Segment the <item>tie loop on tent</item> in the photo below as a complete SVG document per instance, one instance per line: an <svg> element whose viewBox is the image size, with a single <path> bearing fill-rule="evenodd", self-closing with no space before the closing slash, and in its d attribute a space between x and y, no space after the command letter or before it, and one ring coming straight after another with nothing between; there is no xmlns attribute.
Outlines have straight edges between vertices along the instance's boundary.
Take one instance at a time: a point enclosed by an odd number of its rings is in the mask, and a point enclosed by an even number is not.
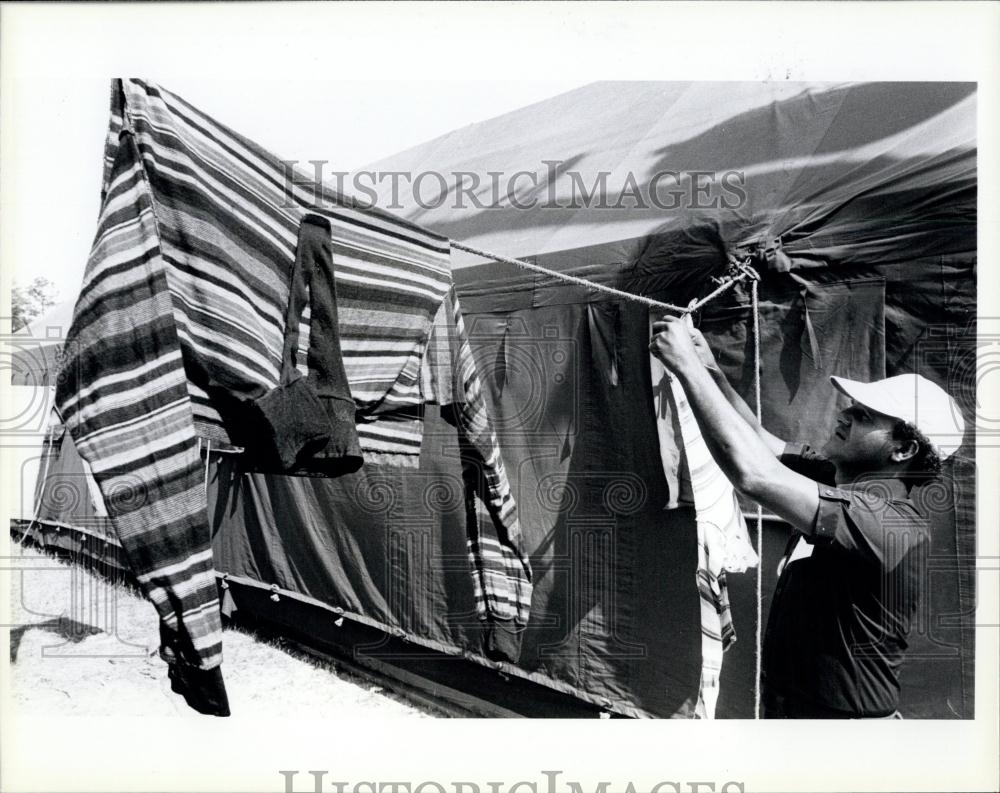
<svg viewBox="0 0 1000 793"><path fill-rule="evenodd" d="M781 236L768 237L763 236L739 244L733 247L735 252L730 254L730 263L735 263L735 258L741 258L747 265L752 263L762 270L781 273L788 272L792 269L792 261L784 251Z"/></svg>
<svg viewBox="0 0 1000 793"><path fill-rule="evenodd" d="M237 610L230 588L228 581L229 573L224 573L219 584L222 591L222 596L220 606L220 611L224 617L231 618L233 613Z"/></svg>
<svg viewBox="0 0 1000 793"><path fill-rule="evenodd" d="M758 249L758 257L764 266L769 270L775 272L789 272L792 268L792 264L790 259L784 252L782 246L782 241L780 237L775 237L771 238L766 238L760 245Z"/></svg>

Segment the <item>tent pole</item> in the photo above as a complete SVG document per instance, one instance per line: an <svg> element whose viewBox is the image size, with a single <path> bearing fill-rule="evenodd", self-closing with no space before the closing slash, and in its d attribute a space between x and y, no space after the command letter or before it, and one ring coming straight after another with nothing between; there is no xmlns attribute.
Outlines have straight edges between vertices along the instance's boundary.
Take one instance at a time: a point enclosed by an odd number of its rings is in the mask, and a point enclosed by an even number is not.
<svg viewBox="0 0 1000 793"><path fill-rule="evenodd" d="M756 535L758 559L756 575L756 602L757 612L756 635L755 713L755 719L761 719L762 632L762 571L764 562L762 506L758 503L756 507ZM759 277L752 277L751 282L752 326L754 349L754 384L756 419L761 425L762 414L760 365L761 367L759 308L758 291Z"/></svg>

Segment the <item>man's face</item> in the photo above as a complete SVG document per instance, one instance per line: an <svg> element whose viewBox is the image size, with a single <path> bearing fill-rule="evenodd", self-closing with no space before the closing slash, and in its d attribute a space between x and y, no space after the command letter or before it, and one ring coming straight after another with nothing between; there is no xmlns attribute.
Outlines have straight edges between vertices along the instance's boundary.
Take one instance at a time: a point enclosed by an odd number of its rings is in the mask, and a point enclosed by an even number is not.
<svg viewBox="0 0 1000 793"><path fill-rule="evenodd" d="M842 470L856 472L877 471L891 464L891 455L897 446L891 436L898 419L873 411L853 401L852 405L839 413L834 430L822 450L822 454Z"/></svg>

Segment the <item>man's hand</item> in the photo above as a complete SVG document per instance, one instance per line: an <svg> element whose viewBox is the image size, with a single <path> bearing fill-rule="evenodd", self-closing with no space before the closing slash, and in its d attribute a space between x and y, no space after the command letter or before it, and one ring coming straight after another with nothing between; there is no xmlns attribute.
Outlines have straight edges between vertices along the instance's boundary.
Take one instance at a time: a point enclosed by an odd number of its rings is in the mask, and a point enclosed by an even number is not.
<svg viewBox="0 0 1000 793"><path fill-rule="evenodd" d="M709 345L700 330L694 327L692 323L689 323L689 330L694 346L703 365L708 369L714 372L720 371L717 362Z"/></svg>
<svg viewBox="0 0 1000 793"><path fill-rule="evenodd" d="M650 350L667 368L676 373L681 371L686 367L702 364L702 356L696 347L692 334L693 328L689 315L677 317L666 316L653 324L653 336L649 345Z"/></svg>

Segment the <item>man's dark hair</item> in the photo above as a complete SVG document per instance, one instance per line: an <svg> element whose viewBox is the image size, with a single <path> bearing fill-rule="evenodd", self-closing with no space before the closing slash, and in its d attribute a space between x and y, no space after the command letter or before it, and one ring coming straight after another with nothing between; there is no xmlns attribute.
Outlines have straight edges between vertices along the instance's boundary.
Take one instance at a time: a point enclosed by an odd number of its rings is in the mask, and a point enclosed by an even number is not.
<svg viewBox="0 0 1000 793"><path fill-rule="evenodd" d="M904 421L898 421L893 429L892 439L904 442L916 441L918 448L917 453L910 461L909 472L916 485L929 481L938 477L941 471L942 461L937 449L923 433L913 425Z"/></svg>

